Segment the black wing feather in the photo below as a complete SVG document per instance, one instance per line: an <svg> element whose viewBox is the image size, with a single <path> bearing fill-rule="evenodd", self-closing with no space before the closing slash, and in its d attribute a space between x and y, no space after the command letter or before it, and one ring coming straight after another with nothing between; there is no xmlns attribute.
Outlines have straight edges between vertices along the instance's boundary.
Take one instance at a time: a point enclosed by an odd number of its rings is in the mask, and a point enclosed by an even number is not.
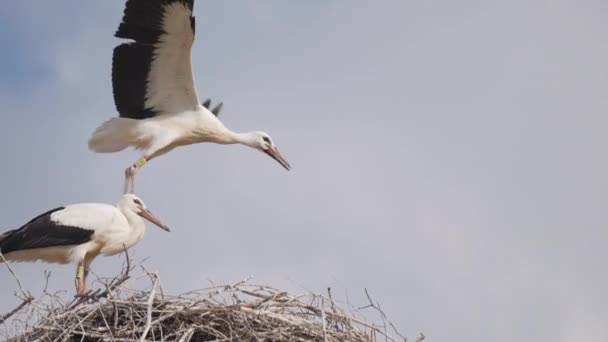
<svg viewBox="0 0 608 342"><path fill-rule="evenodd" d="M132 39L136 42L119 45L114 49L112 75L113 91L115 104L120 117L136 119L144 119L153 117L159 114L154 108L145 107L148 76L155 53L155 43L159 41L159 37L165 33L162 26L165 6L175 3L185 4L192 12L194 0L127 0L122 21L114 35L119 38ZM195 18L190 16L192 31L195 32Z"/></svg>
<svg viewBox="0 0 608 342"><path fill-rule="evenodd" d="M193 9L193 4L194 0L128 0L126 4L122 21L115 35L118 38L132 39L140 43L145 43L152 44L158 41L158 37L164 33L162 26L165 6L177 3L185 4L191 12ZM195 32L195 20L192 15L191 20L192 31Z"/></svg>
<svg viewBox="0 0 608 342"><path fill-rule="evenodd" d="M112 75L113 92L116 108L121 117L125 117L133 119L144 119L153 117L158 114L153 109L145 106L148 74L150 70L154 48L151 46L133 43L128 43L117 46L114 50Z"/></svg>
<svg viewBox="0 0 608 342"><path fill-rule="evenodd" d="M220 102L216 107L211 110L212 114L213 114L217 117L218 117L220 113L223 106L223 102Z"/></svg>
<svg viewBox="0 0 608 342"><path fill-rule="evenodd" d="M0 253L5 254L16 251L29 249L80 244L90 241L95 231L76 227L60 225L50 219L52 213L64 209L64 207L58 207L36 217L20 228L15 230L8 231L0 235Z"/></svg>

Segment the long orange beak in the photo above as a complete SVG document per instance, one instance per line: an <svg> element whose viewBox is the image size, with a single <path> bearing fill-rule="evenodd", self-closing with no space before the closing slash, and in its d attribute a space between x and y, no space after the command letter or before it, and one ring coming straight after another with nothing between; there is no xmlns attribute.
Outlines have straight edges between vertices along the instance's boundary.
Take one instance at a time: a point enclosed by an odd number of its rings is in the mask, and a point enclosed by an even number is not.
<svg viewBox="0 0 608 342"><path fill-rule="evenodd" d="M147 209L144 209L138 214L142 217L153 223L159 227L160 228L168 232L170 232L170 228L165 225L155 216Z"/></svg>
<svg viewBox="0 0 608 342"><path fill-rule="evenodd" d="M267 149L263 151L275 160L280 164L287 170L289 171L291 168L290 164L287 161L279 152L277 148L273 146L272 146Z"/></svg>

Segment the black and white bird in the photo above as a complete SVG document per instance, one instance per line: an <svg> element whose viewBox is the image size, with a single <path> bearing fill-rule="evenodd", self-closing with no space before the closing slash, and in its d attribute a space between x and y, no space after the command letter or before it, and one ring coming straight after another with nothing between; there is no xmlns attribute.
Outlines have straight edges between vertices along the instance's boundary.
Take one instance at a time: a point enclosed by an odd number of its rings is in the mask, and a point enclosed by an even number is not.
<svg viewBox="0 0 608 342"><path fill-rule="evenodd" d="M99 255L111 256L120 253L136 244L143 238L145 230L144 218L169 232L169 228L150 212L142 200L133 194L124 194L120 199L116 206L97 203L80 203L52 209L36 217L18 229L8 231L0 235L0 252L7 261L32 261L41 260L51 263L78 263L75 283L77 295L82 296L87 292L87 283L86 279L91 262ZM0 257L0 263L4 260Z"/></svg>
<svg viewBox="0 0 608 342"><path fill-rule="evenodd" d="M224 144L242 144L266 153L289 171L290 165L281 155L270 136L263 132L236 133L225 127L217 117L222 104L212 110L208 101L201 105L194 83L191 64L191 51L195 34L195 19L192 14L194 0L127 0L123 18L114 36L133 40L119 45L113 50L112 79L114 99L119 116L109 119L96 129L89 141L89 149L101 153L114 153L131 146L143 151L143 155L125 171L125 192L134 192L134 178L137 171L147 162L180 146L205 142Z"/></svg>

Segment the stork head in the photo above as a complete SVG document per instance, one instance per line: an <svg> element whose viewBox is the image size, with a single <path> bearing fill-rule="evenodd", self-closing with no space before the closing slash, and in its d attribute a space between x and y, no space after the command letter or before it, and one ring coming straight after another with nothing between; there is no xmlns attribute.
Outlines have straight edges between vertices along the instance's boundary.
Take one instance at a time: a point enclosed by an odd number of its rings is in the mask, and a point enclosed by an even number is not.
<svg viewBox="0 0 608 342"><path fill-rule="evenodd" d="M165 225L154 215L150 211L146 206L142 199L137 196L133 194L124 194L121 198L119 202L118 206L123 212L126 211L134 213L144 218L158 226L160 228L168 232L171 230Z"/></svg>
<svg viewBox="0 0 608 342"><path fill-rule="evenodd" d="M247 136L245 140L245 144L251 147L263 152L275 160L287 170L290 170L291 166L283 156L279 152L277 148L269 134L259 131L247 133Z"/></svg>

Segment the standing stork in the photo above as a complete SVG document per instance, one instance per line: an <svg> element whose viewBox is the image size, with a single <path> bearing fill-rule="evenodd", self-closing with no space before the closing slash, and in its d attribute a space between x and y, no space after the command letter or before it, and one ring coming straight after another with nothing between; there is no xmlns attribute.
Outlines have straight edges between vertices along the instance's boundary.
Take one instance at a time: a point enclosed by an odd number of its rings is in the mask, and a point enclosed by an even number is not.
<svg viewBox="0 0 608 342"><path fill-rule="evenodd" d="M31 261L42 260L52 263L62 263L77 262L77 267L75 284L77 296L84 296L87 291L87 284L86 280L91 262L100 254L108 256L120 253L138 243L144 237L145 227L142 217L169 232L168 227L152 214L141 199L132 194L124 194L120 199L117 206L97 203L81 203L53 209L36 217L18 229L8 231L0 235L0 252L2 256L0 263L5 259L9 261Z"/></svg>
<svg viewBox="0 0 608 342"><path fill-rule="evenodd" d="M127 0L124 15L115 36L134 41L118 45L113 51L112 80L114 99L119 116L109 119L96 129L88 143L90 149L99 153L111 153L120 151L130 146L143 151L143 155L132 165L125 170L125 193L134 192L135 173L152 159L166 153L179 146L205 142L224 144L242 144L264 152L289 170L291 166L281 155L269 135L263 132L236 133L225 127L217 117L222 104L210 111L210 102L200 103L193 80L191 61L191 53L195 32L195 19L192 14L194 0Z"/></svg>

